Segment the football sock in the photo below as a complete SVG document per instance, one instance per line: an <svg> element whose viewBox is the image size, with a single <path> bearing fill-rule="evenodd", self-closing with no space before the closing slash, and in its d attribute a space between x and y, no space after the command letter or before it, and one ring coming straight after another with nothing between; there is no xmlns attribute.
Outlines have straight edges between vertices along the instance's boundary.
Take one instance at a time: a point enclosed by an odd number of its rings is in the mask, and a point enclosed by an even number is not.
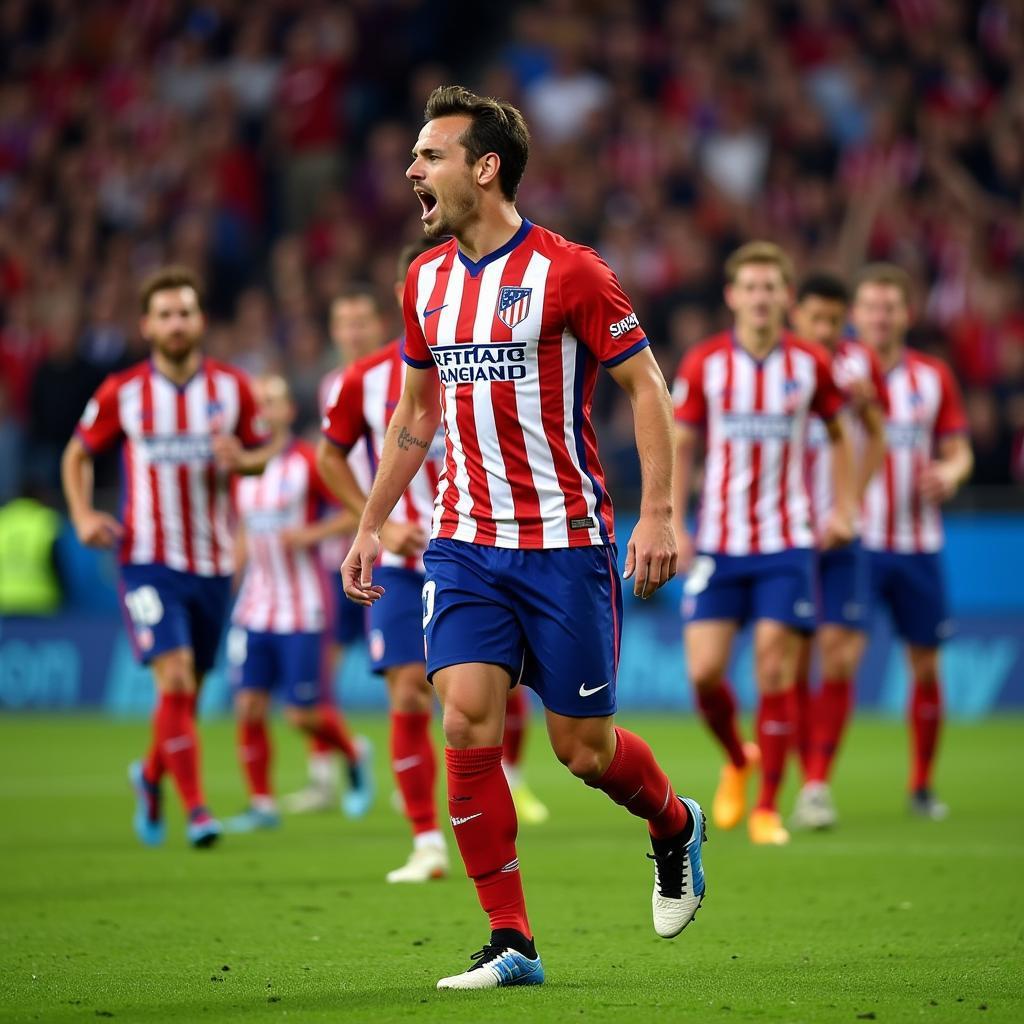
<svg viewBox="0 0 1024 1024"><path fill-rule="evenodd" d="M804 776L809 779L812 762L813 737L817 704L817 698L811 693L808 680L803 678L797 680L794 688L795 700L794 743Z"/></svg>
<svg viewBox="0 0 1024 1024"><path fill-rule="evenodd" d="M602 777L589 785L603 791L616 803L626 808L630 813L647 820L650 833L654 838L668 838L677 835L687 827L689 815L684 804L678 799L668 778L658 764L650 748L642 738L626 730L615 727L616 749L611 762Z"/></svg>
<svg viewBox="0 0 1024 1024"><path fill-rule="evenodd" d="M747 762L738 728L736 717L736 702L728 682L724 681L718 686L710 689L697 689L697 705L708 727L724 749L731 763L738 768L744 768Z"/></svg>
<svg viewBox="0 0 1024 1024"><path fill-rule="evenodd" d="M248 783L250 796L254 798L271 796L269 777L271 754L270 740L265 720L261 719L253 721L243 719L238 722L237 738L239 758Z"/></svg>
<svg viewBox="0 0 1024 1024"><path fill-rule="evenodd" d="M913 685L910 707L912 742L912 767L910 785L912 791L930 788L933 764L937 748L942 721L942 695L938 682L928 683L916 680Z"/></svg>
<svg viewBox="0 0 1024 1024"><path fill-rule="evenodd" d="M173 778L185 808L189 813L205 805L199 775L199 751L198 738L195 726L195 694L166 693L160 695L153 722L155 740L159 747L165 769Z"/></svg>
<svg viewBox="0 0 1024 1024"><path fill-rule="evenodd" d="M497 746L463 749L445 748L449 809L454 833L468 876L473 880L481 906L488 915L492 930L511 929L526 937L531 937L516 849L517 819L510 791L501 766L502 748Z"/></svg>
<svg viewBox="0 0 1024 1024"><path fill-rule="evenodd" d="M402 797L406 815L412 825L414 834L436 831L438 827L435 799L436 761L429 730L431 718L430 712L405 712L391 711L391 759L396 782Z"/></svg>
<svg viewBox="0 0 1024 1024"><path fill-rule="evenodd" d="M327 745L328 749L339 750L350 764L358 760L358 753L349 734L343 717L337 709L331 706L321 705L318 709L318 723L310 734Z"/></svg>
<svg viewBox="0 0 1024 1024"><path fill-rule="evenodd" d="M528 710L525 689L520 685L510 689L506 709L503 739L503 762L507 768L515 768L520 764L525 733L526 719Z"/></svg>
<svg viewBox="0 0 1024 1024"><path fill-rule="evenodd" d="M806 779L810 782L827 782L831 774L832 766L848 721L853 701L853 685L850 679L824 681L812 704L813 712L811 726L810 758L805 764Z"/></svg>
<svg viewBox="0 0 1024 1024"><path fill-rule="evenodd" d="M336 748L327 740L313 734L309 739L310 751L311 756L324 755L332 755ZM325 712L328 716L333 707L330 703L321 704L319 708L322 716Z"/></svg>
<svg viewBox="0 0 1024 1024"><path fill-rule="evenodd" d="M757 717L757 733L762 759L761 786L756 808L775 810L778 790L782 781L787 753L793 737L794 701L793 689L780 693L760 695Z"/></svg>
<svg viewBox="0 0 1024 1024"><path fill-rule="evenodd" d="M164 766L159 743L154 733L150 748L143 761L143 778L150 785L158 785L164 774Z"/></svg>

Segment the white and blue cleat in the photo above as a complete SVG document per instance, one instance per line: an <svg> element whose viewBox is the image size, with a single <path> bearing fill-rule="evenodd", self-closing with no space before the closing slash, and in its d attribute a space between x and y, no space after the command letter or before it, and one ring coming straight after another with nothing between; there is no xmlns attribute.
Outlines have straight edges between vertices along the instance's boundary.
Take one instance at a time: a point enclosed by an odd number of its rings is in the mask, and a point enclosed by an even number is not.
<svg viewBox="0 0 1024 1024"><path fill-rule="evenodd" d="M133 817L133 828L138 838L144 845L153 847L162 845L165 840L165 825L162 815L160 786L146 781L141 761L133 761L129 766L128 773L136 800L136 808Z"/></svg>
<svg viewBox="0 0 1024 1024"><path fill-rule="evenodd" d="M187 827L186 833L189 843L196 848L207 848L213 846L223 833L223 828L220 822L211 816L205 808L198 808L191 813Z"/></svg>
<svg viewBox="0 0 1024 1024"><path fill-rule="evenodd" d="M368 739L360 736L355 739L358 755L356 761L348 765L349 786L341 801L342 812L348 817L355 819L364 817L371 809L374 799L374 783L372 767L372 745Z"/></svg>
<svg viewBox="0 0 1024 1024"><path fill-rule="evenodd" d="M686 808L693 827L689 838L684 840L682 835L666 839L652 839L653 855L648 855L655 863L655 877L652 898L653 923L656 933L663 938L674 938L693 920L705 896L705 881L702 863L701 848L706 839L706 823L704 814L699 804L691 799L678 797Z"/></svg>
<svg viewBox="0 0 1024 1024"><path fill-rule="evenodd" d="M246 833L278 829L281 824L281 816L275 811L250 807L241 813L227 820L224 824L224 831L230 833Z"/></svg>
<svg viewBox="0 0 1024 1024"><path fill-rule="evenodd" d="M484 989L542 984L545 979L544 970L539 956L531 958L514 949L499 945L489 944L471 957L477 962L465 973L440 979L436 986L438 990L450 989L461 990Z"/></svg>

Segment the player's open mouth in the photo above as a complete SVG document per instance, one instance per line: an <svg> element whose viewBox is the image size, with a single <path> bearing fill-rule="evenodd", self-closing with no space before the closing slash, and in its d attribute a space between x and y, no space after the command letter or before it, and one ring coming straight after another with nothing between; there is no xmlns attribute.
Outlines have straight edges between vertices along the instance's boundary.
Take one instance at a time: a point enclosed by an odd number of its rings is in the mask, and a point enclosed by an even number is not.
<svg viewBox="0 0 1024 1024"><path fill-rule="evenodd" d="M421 203L423 210L421 220L426 220L437 206L437 197L421 188L416 188L414 191Z"/></svg>

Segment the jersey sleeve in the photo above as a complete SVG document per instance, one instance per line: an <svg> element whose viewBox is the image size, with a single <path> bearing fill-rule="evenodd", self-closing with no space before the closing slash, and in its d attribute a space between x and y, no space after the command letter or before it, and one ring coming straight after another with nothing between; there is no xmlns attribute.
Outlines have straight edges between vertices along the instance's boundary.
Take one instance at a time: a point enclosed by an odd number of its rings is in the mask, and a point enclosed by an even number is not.
<svg viewBox="0 0 1024 1024"><path fill-rule="evenodd" d="M680 423L699 428L706 423L707 407L703 383L703 361L699 350L692 349L682 359L674 381L672 394L675 420Z"/></svg>
<svg viewBox="0 0 1024 1024"><path fill-rule="evenodd" d="M427 369L435 364L422 329L416 307L416 293L415 275L411 270L406 279L403 296L404 339L402 345L402 357L407 364L419 369Z"/></svg>
<svg viewBox="0 0 1024 1024"><path fill-rule="evenodd" d="M91 454L98 454L108 449L124 435L120 420L118 394L118 380L113 376L108 376L103 382L87 404L75 429L75 434Z"/></svg>
<svg viewBox="0 0 1024 1024"><path fill-rule="evenodd" d="M235 433L245 448L255 448L265 444L269 441L269 432L259 413L258 407L248 378L242 374L238 374L239 410Z"/></svg>
<svg viewBox="0 0 1024 1024"><path fill-rule="evenodd" d="M934 426L934 434L939 437L952 434L963 433L967 431L967 421L961 392L958 384L949 367L944 363L939 363L938 367L940 382L940 399Z"/></svg>
<svg viewBox="0 0 1024 1024"><path fill-rule="evenodd" d="M347 451L353 447L363 435L366 429L363 414L363 376L351 366L339 379L334 389L333 400L329 401L321 423L322 434L329 441Z"/></svg>
<svg viewBox="0 0 1024 1024"><path fill-rule="evenodd" d="M815 392L811 402L811 410L824 421L830 421L839 413L845 404L845 399L842 392L835 381L829 359L825 352L815 349L813 353L815 359L816 377Z"/></svg>
<svg viewBox="0 0 1024 1024"><path fill-rule="evenodd" d="M316 451L313 445L302 441L299 445L298 450L307 464L309 487L310 493L316 500L321 511L326 508L336 508L339 504L338 499L329 488L317 466Z"/></svg>
<svg viewBox="0 0 1024 1024"><path fill-rule="evenodd" d="M613 272L595 251L584 249L567 260L560 281L561 302L566 322L573 335L588 348L605 367L615 367L650 344L628 299Z"/></svg>

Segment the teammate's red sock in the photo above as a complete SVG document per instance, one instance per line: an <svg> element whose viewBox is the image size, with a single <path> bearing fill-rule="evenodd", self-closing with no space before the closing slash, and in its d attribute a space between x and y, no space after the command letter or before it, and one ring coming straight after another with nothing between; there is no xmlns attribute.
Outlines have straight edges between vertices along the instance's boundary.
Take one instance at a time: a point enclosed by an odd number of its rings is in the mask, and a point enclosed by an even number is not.
<svg viewBox="0 0 1024 1024"><path fill-rule="evenodd" d="M842 739L852 706L853 688L851 679L824 681L812 704L813 714L811 729L811 752L805 771L807 782L827 782L831 774L832 765Z"/></svg>
<svg viewBox="0 0 1024 1024"><path fill-rule="evenodd" d="M199 750L198 737L195 726L195 695L179 693L160 694L153 721L155 741L159 746L164 767L173 778L185 808L189 814L205 804L199 774Z"/></svg>
<svg viewBox="0 0 1024 1024"><path fill-rule="evenodd" d="M761 786L756 808L775 810L778 790L782 781L787 753L793 738L794 700L793 689L781 693L761 695L757 715L757 733L762 759Z"/></svg>
<svg viewBox="0 0 1024 1024"><path fill-rule="evenodd" d="M445 748L450 815L456 840L469 877L474 881L481 906L488 915L492 931L503 928L513 929L532 939L527 915L516 848L517 820L508 784L501 767L502 747L486 747L460 750Z"/></svg>
<svg viewBox="0 0 1024 1024"><path fill-rule="evenodd" d="M696 698L698 707L709 729L722 746L732 764L738 768L744 767L747 762L738 728L736 717L736 702L729 683L724 680L720 685L712 689L698 689Z"/></svg>
<svg viewBox="0 0 1024 1024"><path fill-rule="evenodd" d="M684 830L689 816L683 803L677 798L670 781L658 764L649 746L641 737L621 728L615 727L616 749L612 761L600 779L587 785L603 791L616 803L626 808L631 813L648 821L650 834L656 838L671 838Z"/></svg>
<svg viewBox="0 0 1024 1024"><path fill-rule="evenodd" d="M506 708L503 741L503 761L506 766L517 767L521 759L528 709L525 690L520 685L510 690Z"/></svg>
<svg viewBox="0 0 1024 1024"><path fill-rule="evenodd" d="M431 716L429 712L391 712L391 758L396 781L403 800L405 811L415 834L437 830L438 826L435 799L436 760L429 730Z"/></svg>
<svg viewBox="0 0 1024 1024"><path fill-rule="evenodd" d="M941 689L938 682L928 683L916 680L913 685L910 707L910 719L912 735L912 753L911 790L930 788L933 764L937 748L943 713Z"/></svg>
<svg viewBox="0 0 1024 1024"><path fill-rule="evenodd" d="M344 718L337 709L332 706L321 705L318 709L318 723L311 735L325 744L326 751L337 750L351 763L358 759L358 752L348 731Z"/></svg>
<svg viewBox="0 0 1024 1024"><path fill-rule="evenodd" d="M813 760L813 745L814 721L817 710L817 698L811 693L808 680L803 678L797 680L794 689L795 700L794 743L805 778L809 779Z"/></svg>
<svg viewBox="0 0 1024 1024"><path fill-rule="evenodd" d="M150 748L143 760L143 777L146 782L152 785L157 785L161 780L165 771L159 743L154 732Z"/></svg>
<svg viewBox="0 0 1024 1024"><path fill-rule="evenodd" d="M269 777L271 754L270 740L265 721L261 719L254 721L242 720L238 724L237 737L239 758L248 782L250 797L271 797L271 792Z"/></svg>

